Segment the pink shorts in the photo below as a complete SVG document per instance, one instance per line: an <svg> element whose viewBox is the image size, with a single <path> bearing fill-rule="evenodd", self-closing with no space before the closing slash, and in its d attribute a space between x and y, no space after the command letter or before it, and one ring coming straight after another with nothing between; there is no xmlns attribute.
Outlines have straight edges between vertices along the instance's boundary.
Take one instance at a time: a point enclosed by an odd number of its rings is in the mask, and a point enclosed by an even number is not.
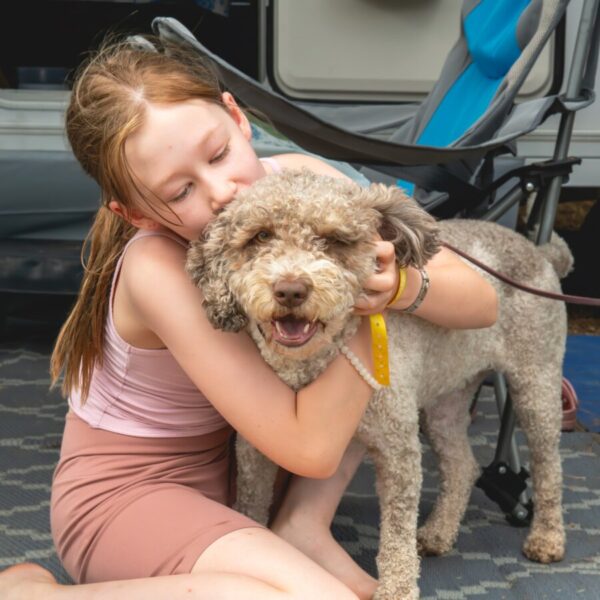
<svg viewBox="0 0 600 600"><path fill-rule="evenodd" d="M54 473L51 500L51 529L57 552L66 570L76 583L128 579L189 572L205 548L218 538L234 530L260 525L230 508L234 495L230 453L232 429L228 427L206 435L180 438L145 438L122 435L91 427L70 411L67 415L59 462Z"/></svg>

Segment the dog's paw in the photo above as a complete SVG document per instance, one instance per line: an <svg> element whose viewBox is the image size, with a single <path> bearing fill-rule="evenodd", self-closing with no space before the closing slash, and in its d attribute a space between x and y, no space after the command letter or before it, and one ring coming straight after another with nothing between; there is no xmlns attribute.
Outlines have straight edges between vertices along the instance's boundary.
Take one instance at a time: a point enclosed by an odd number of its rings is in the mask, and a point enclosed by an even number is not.
<svg viewBox="0 0 600 600"><path fill-rule="evenodd" d="M554 531L536 532L531 532L527 538L523 546L523 553L530 560L542 563L546 563L557 562L563 559L565 551L565 535L561 532Z"/></svg>
<svg viewBox="0 0 600 600"><path fill-rule="evenodd" d="M440 533L440 531L426 525L425 525L417 530L417 550L420 556L437 556L445 554L451 550L454 544L454 536L445 536Z"/></svg>
<svg viewBox="0 0 600 600"><path fill-rule="evenodd" d="M400 589L394 586L387 586L380 584L372 598L372 600L419 600L420 595L418 587L414 586L409 589L404 588Z"/></svg>

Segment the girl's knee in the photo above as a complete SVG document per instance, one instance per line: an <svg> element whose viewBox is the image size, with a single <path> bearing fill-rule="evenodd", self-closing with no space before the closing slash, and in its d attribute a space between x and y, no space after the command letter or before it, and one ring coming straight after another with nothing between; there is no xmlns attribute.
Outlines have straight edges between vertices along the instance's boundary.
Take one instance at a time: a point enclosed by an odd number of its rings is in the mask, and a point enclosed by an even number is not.
<svg viewBox="0 0 600 600"><path fill-rule="evenodd" d="M291 597L295 600L303 600L307 598L319 598L335 600L359 600L360 596L335 577L320 567L318 572L313 572L311 577L301 582L296 581L295 584L300 586L291 590Z"/></svg>

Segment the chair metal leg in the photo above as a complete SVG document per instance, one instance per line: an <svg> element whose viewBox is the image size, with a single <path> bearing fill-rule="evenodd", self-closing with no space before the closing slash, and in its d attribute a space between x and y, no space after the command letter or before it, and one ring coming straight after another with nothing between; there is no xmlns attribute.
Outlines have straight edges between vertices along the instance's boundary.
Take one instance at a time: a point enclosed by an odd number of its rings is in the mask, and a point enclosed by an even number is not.
<svg viewBox="0 0 600 600"><path fill-rule="evenodd" d="M494 373L494 384L496 400L501 417L501 423L495 455L491 464L483 470L476 484L492 500L498 504L511 524L518 526L528 526L533 515L533 503L528 497L526 490L529 473L521 466L514 435L516 420L511 398L508 392L504 376L500 373Z"/></svg>
<svg viewBox="0 0 600 600"><path fill-rule="evenodd" d="M484 469L477 483L491 499L498 503L506 514L508 520L517 525L527 525L533 513L533 505L531 500L527 500L526 492L528 473L521 467L515 441L513 436L516 420L511 398L507 390L504 378L501 374L496 374L494 380L496 398L501 416L501 425L494 459L491 465ZM570 74L566 89L566 99L576 99L580 97L589 66L596 67L595 60L599 42L600 20L600 0L584 0L578 33L571 63ZM559 175L550 180L538 196L532 221L539 224L536 240L537 245L549 242L551 236L561 189L564 179ZM575 116L574 112L566 111L561 116L558 134L554 152L554 159L558 160L567 158Z"/></svg>
<svg viewBox="0 0 600 600"><path fill-rule="evenodd" d="M520 459L516 442L512 429L507 440L499 438L497 444L496 452L494 460L499 461L508 462L513 470L517 472L521 469ZM508 393L505 378L503 374L496 372L493 377L493 381L495 394L496 403L499 415L504 415ZM510 424L514 430L514 419L511 414L510 420ZM510 412L513 412L511 404Z"/></svg>
<svg viewBox="0 0 600 600"><path fill-rule="evenodd" d="M582 9L581 17L572 58L569 78L567 82L565 96L566 100L576 99L580 97L589 66L595 62L593 57L597 57L598 41L598 29L600 29L600 0L585 0ZM547 192L543 200L538 233L536 243L543 244L550 241L556 215L556 211L563 182L563 177L556 177L550 181ZM563 159L567 157L575 119L575 112L569 111L563 113L560 120L557 139L554 150L554 159Z"/></svg>

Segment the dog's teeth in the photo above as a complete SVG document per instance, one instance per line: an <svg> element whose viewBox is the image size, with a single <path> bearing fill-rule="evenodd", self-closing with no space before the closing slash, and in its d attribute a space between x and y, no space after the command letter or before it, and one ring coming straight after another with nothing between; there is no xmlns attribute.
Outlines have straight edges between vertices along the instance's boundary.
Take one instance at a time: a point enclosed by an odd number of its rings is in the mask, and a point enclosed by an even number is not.
<svg viewBox="0 0 600 600"><path fill-rule="evenodd" d="M309 322L307 322L303 329L303 333L307 333L308 332L311 325L311 323Z"/></svg>
<svg viewBox="0 0 600 600"><path fill-rule="evenodd" d="M279 321L275 321L275 325L278 333L279 333L279 335L285 338L287 338L287 336L283 330L282 329Z"/></svg>

